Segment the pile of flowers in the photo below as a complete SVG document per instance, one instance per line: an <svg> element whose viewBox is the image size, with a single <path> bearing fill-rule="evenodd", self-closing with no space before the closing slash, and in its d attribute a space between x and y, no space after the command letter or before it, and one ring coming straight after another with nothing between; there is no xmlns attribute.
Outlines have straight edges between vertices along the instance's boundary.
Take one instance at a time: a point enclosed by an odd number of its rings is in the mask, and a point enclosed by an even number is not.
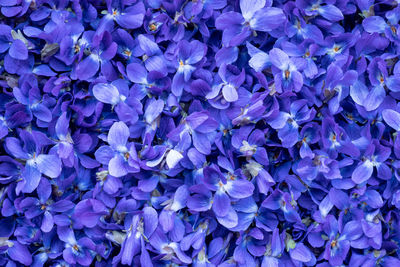
<svg viewBox="0 0 400 267"><path fill-rule="evenodd" d="M30 266L222 266L270 267L287 266L400 266L400 138L396 136L400 130L400 2L390 0L107 0L0 0L0 265L9 267L25 265Z"/></svg>

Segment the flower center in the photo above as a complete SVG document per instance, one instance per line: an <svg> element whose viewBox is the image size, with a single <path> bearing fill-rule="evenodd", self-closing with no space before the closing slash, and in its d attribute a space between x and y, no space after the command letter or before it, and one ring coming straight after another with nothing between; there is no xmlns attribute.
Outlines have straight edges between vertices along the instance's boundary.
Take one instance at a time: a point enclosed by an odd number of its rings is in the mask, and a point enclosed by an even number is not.
<svg viewBox="0 0 400 267"><path fill-rule="evenodd" d="M76 53L80 52L80 48L79 44L75 44L74 47L74 52Z"/></svg>
<svg viewBox="0 0 400 267"><path fill-rule="evenodd" d="M131 51L127 49L127 50L124 51L123 54L129 57L131 57L132 53Z"/></svg>
<svg viewBox="0 0 400 267"><path fill-rule="evenodd" d="M341 49L337 46L335 46L333 49L334 52L336 53Z"/></svg>
<svg viewBox="0 0 400 267"><path fill-rule="evenodd" d="M157 30L157 26L153 23L152 22L149 26L149 28L152 32L153 31Z"/></svg>
<svg viewBox="0 0 400 267"><path fill-rule="evenodd" d="M289 70L285 70L284 74L286 79L288 79L290 75L290 71Z"/></svg>

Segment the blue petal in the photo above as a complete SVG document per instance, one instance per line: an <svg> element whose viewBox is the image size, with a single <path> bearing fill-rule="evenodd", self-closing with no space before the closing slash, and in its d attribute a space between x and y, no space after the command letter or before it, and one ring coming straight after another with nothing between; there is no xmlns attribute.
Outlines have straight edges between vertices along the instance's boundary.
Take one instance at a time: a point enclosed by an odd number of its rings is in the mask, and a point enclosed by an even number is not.
<svg viewBox="0 0 400 267"><path fill-rule="evenodd" d="M232 228L238 225L238 216L237 214L231 206L226 216L222 217L220 217L216 214L217 215L217 219L219 223L229 229L230 228Z"/></svg>
<svg viewBox="0 0 400 267"><path fill-rule="evenodd" d="M37 165L40 172L51 178L56 178L60 175L61 171L61 161L58 157L54 155L50 155L40 154L36 159L35 161Z"/></svg>
<svg viewBox="0 0 400 267"><path fill-rule="evenodd" d="M371 162L368 160L356 167L352 174L352 179L355 183L360 184L366 181L372 176L373 170L373 166Z"/></svg>
<svg viewBox="0 0 400 267"><path fill-rule="evenodd" d="M374 32L378 33L382 33L384 32L387 25L385 21L382 17L378 16L371 16L363 20L362 24L365 30L366 31L370 33L374 33Z"/></svg>
<svg viewBox="0 0 400 267"><path fill-rule="evenodd" d="M386 93L384 87L380 85L379 85L375 87L368 93L368 95L363 104L363 105L367 111L371 111L377 109L383 101L386 96Z"/></svg>
<svg viewBox="0 0 400 267"><path fill-rule="evenodd" d="M235 87L229 84L223 86L222 91L222 95L223 93L224 99L228 102L236 102L234 101L238 100L238 95L237 91Z"/></svg>
<svg viewBox="0 0 400 267"><path fill-rule="evenodd" d="M282 70L284 70L288 69L290 62L288 55L280 49L278 48L274 48L270 51L269 56L270 62L276 67Z"/></svg>
<svg viewBox="0 0 400 267"><path fill-rule="evenodd" d="M292 259L297 261L304 262L309 262L312 258L312 256L310 250L302 243L298 243L295 248L289 251L289 253Z"/></svg>
<svg viewBox="0 0 400 267"><path fill-rule="evenodd" d="M43 104L39 104L31 108L31 110L34 116L38 119L45 122L51 122L52 118L52 114L50 110L44 105Z"/></svg>
<svg viewBox="0 0 400 267"><path fill-rule="evenodd" d="M385 122L391 127L397 131L400 131L400 113L394 110L388 109L386 109L382 111L382 116Z"/></svg>
<svg viewBox="0 0 400 267"><path fill-rule="evenodd" d="M243 16L246 20L250 20L256 12L264 7L266 3L266 0L240 0L240 6L241 12Z"/></svg>
<svg viewBox="0 0 400 267"><path fill-rule="evenodd" d="M17 240L13 241L13 247L12 245L9 249L8 247L8 253L9 257L13 260L21 263L28 266L32 264L32 255L31 253L26 246L22 245L17 241L15 241Z"/></svg>
<svg viewBox="0 0 400 267"><path fill-rule="evenodd" d="M249 61L249 64L255 71L260 72L262 71L270 65L272 63L270 63L268 54L267 54L263 52L258 52L260 53L256 53L254 56L253 55Z"/></svg>
<svg viewBox="0 0 400 267"><path fill-rule="evenodd" d="M45 211L42 222L41 228L40 228L43 232L47 233L51 231L53 229L54 223L53 217L50 213L49 211Z"/></svg>
<svg viewBox="0 0 400 267"><path fill-rule="evenodd" d="M126 146L126 144L130 135L130 133L129 129L125 123L121 121L117 122L115 122L111 127L108 133L107 140L110 145L114 150L118 151L124 149ZM120 152L124 152L126 151L122 151Z"/></svg>
<svg viewBox="0 0 400 267"><path fill-rule="evenodd" d="M120 97L118 89L113 85L112 84L104 83L100 83L93 86L93 94L97 100L98 100L104 103L115 105L120 101Z"/></svg>
<svg viewBox="0 0 400 267"><path fill-rule="evenodd" d="M132 63L127 66L127 75L130 81L134 82L135 83L145 84L147 81L147 72L145 68L140 64L136 63Z"/></svg>
<svg viewBox="0 0 400 267"><path fill-rule="evenodd" d="M108 166L110 175L117 177L121 177L127 174L128 172L126 168L126 163L121 155L115 155L110 161Z"/></svg>
<svg viewBox="0 0 400 267"><path fill-rule="evenodd" d="M142 25L144 17L144 14L122 14L116 17L116 22L121 26L124 28L129 29L134 29L138 28Z"/></svg>
<svg viewBox="0 0 400 267"><path fill-rule="evenodd" d="M230 207L231 209L230 199L226 193L221 190L219 190L215 193L214 198L214 200L212 208L216 215L222 217L226 216L228 214Z"/></svg>
<svg viewBox="0 0 400 267"><path fill-rule="evenodd" d="M79 79L84 80L90 79L92 77L96 74L99 69L100 65L99 57L93 54L87 57L77 65L76 72L77 75Z"/></svg>
<svg viewBox="0 0 400 267"><path fill-rule="evenodd" d="M48 65L43 64L36 67L32 70L32 72L38 75L50 77L57 75L58 74L53 71L53 69L52 71Z"/></svg>
<svg viewBox="0 0 400 267"><path fill-rule="evenodd" d="M333 22L341 20L344 18L342 12L335 6L330 4L326 4L328 5L321 6L318 10L321 15L325 18Z"/></svg>
<svg viewBox="0 0 400 267"><path fill-rule="evenodd" d="M285 23L286 19L286 17L283 12L282 9L274 7L267 7L257 11L254 16L250 21L250 25L251 29L258 31L268 32L277 28Z"/></svg>
<svg viewBox="0 0 400 267"><path fill-rule="evenodd" d="M34 191L38 186L41 178L41 174L39 170L34 166L33 166L30 164L26 164L25 167L23 174L24 180L25 178L25 183L24 187L22 191L25 193L30 193Z"/></svg>
<svg viewBox="0 0 400 267"><path fill-rule="evenodd" d="M9 53L12 58L20 60L24 60L28 59L28 50L24 42L18 39L17 39L12 42L12 43L9 50Z"/></svg>
<svg viewBox="0 0 400 267"><path fill-rule="evenodd" d="M390 91L395 92L400 92L400 77L395 76L391 76L387 78L386 83L386 84Z"/></svg>

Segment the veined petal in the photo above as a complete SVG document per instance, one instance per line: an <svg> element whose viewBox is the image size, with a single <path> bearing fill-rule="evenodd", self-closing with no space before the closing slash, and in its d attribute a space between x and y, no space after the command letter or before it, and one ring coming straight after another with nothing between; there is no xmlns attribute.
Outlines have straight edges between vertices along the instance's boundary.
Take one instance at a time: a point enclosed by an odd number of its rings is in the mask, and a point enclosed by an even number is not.
<svg viewBox="0 0 400 267"><path fill-rule="evenodd" d="M281 70L287 70L289 66L290 61L288 55L280 49L278 48L274 48L270 51L269 56L270 62L276 67L280 69Z"/></svg>
<svg viewBox="0 0 400 267"><path fill-rule="evenodd" d="M44 232L49 232L53 229L54 223L53 217L49 211L45 211L43 218L41 227L40 229Z"/></svg>
<svg viewBox="0 0 400 267"><path fill-rule="evenodd" d="M104 103L109 104L115 105L120 101L120 97L118 89L113 85L112 84L104 83L100 83L93 86L93 94L96 98L98 100Z"/></svg>
<svg viewBox="0 0 400 267"><path fill-rule="evenodd" d="M228 180L226 184L224 187L228 194L232 197L237 198L239 199L248 197L252 195L254 190L254 185L250 182L246 180L240 179L236 179L238 180Z"/></svg>
<svg viewBox="0 0 400 267"><path fill-rule="evenodd" d="M160 99L150 102L150 103L147 107L146 111L145 112L144 117L147 123L151 124L161 113L163 111L164 105L164 101Z"/></svg>
<svg viewBox="0 0 400 267"><path fill-rule="evenodd" d="M320 6L320 7L318 10L321 15L325 18L333 22L341 20L344 18L342 12L335 6L331 4L327 4L327 5Z"/></svg>
<svg viewBox="0 0 400 267"><path fill-rule="evenodd" d="M9 53L12 58L19 60L24 60L28 59L28 50L25 44L22 40L17 39L12 42L12 43L9 50Z"/></svg>
<svg viewBox="0 0 400 267"><path fill-rule="evenodd" d="M368 160L356 167L352 174L352 179L355 183L360 184L368 180L371 176L373 172L373 165L371 161Z"/></svg>
<svg viewBox="0 0 400 267"><path fill-rule="evenodd" d="M249 61L249 64L255 71L260 72L262 71L270 65L272 63L270 63L268 54L267 54L263 52L258 52L260 53L256 53L254 56L253 55Z"/></svg>
<svg viewBox="0 0 400 267"><path fill-rule="evenodd" d="M312 258L312 256L310 250L302 243L298 243L295 248L289 251L289 253L292 259L302 262L309 262Z"/></svg>
<svg viewBox="0 0 400 267"><path fill-rule="evenodd" d="M100 67L100 61L98 55L92 54L91 55L87 57L77 65L76 69L76 73L79 79L84 80L90 79L91 78L96 74Z"/></svg>
<svg viewBox="0 0 400 267"><path fill-rule="evenodd" d="M223 191L221 190L217 190L214 196L214 200L212 208L216 215L216 216L223 217L227 215L231 206L230 199L228 195Z"/></svg>
<svg viewBox="0 0 400 267"><path fill-rule="evenodd" d="M42 154L38 155L35 161L37 165L40 172L51 178L56 178L60 175L61 171L61 160L55 155L49 155Z"/></svg>
<svg viewBox="0 0 400 267"><path fill-rule="evenodd" d="M235 87L229 84L224 86L223 85L222 92L224 97L227 102L236 102L234 101L238 100L238 95L237 91Z"/></svg>
<svg viewBox="0 0 400 267"><path fill-rule="evenodd" d="M125 147L127 142L130 135L129 129L125 123L121 121L117 122L115 122L111 127L108 134L107 139L108 142L113 149L118 151L122 149L122 147Z"/></svg>
<svg viewBox="0 0 400 267"><path fill-rule="evenodd" d="M108 165L110 175L117 177L121 177L127 174L128 172L126 168L126 163L121 155L115 155L110 161Z"/></svg>
<svg viewBox="0 0 400 267"><path fill-rule="evenodd" d="M215 24L216 28L222 30L230 28L233 25L241 25L244 21L242 14L235 12L234 12L230 11L232 12L227 12L222 14L216 19Z"/></svg>
<svg viewBox="0 0 400 267"><path fill-rule="evenodd" d="M238 222L238 216L235 210L231 207L230 208L226 216L222 217L217 217L218 222L225 227L229 229L234 227L237 226Z"/></svg>
<svg viewBox="0 0 400 267"><path fill-rule="evenodd" d="M31 253L26 246L20 244L18 241L15 240L11 242L13 242L13 245L9 248L8 249L8 254L12 260L22 263L24 265L28 266L32 264L32 255Z"/></svg>
<svg viewBox="0 0 400 267"><path fill-rule="evenodd" d="M173 149L169 151L166 157L166 161L168 168L172 169L173 168L178 164L181 159L183 159L183 155L179 152Z"/></svg>
<svg viewBox="0 0 400 267"><path fill-rule="evenodd" d="M25 167L24 171L22 175L23 176L25 180L25 184L23 190L21 190L25 193L30 193L34 191L38 186L41 178L41 174L39 170L34 166L30 164L26 164Z"/></svg>
<svg viewBox="0 0 400 267"><path fill-rule="evenodd" d="M122 14L116 17L116 21L118 24L124 28L129 29L134 29L138 28L143 24L144 14L132 14L126 13L128 14Z"/></svg>
<svg viewBox="0 0 400 267"><path fill-rule="evenodd" d="M256 12L253 17L250 21L250 25L251 29L258 31L267 32L275 29L284 24L286 17L282 10L282 9L274 7L267 7L262 9L261 9Z"/></svg>
<svg viewBox="0 0 400 267"><path fill-rule="evenodd" d="M127 75L130 81L137 83L145 84L147 81L147 72L144 66L140 64L136 63L132 63L127 66Z"/></svg>
<svg viewBox="0 0 400 267"><path fill-rule="evenodd" d="M358 104L359 105L363 105L364 102L368 95L368 89L365 85L365 84L359 81L356 81L350 88L350 95L354 102Z"/></svg>
<svg viewBox="0 0 400 267"><path fill-rule="evenodd" d="M374 32L378 33L382 33L384 32L387 25L385 21L382 17L378 16L371 16L369 17L364 19L362 23L363 26L365 30L366 31L370 33L374 33Z"/></svg>
<svg viewBox="0 0 400 267"><path fill-rule="evenodd" d="M397 131L400 131L400 113L394 110L388 109L386 109L382 111L382 116L385 122L391 127Z"/></svg>
<svg viewBox="0 0 400 267"><path fill-rule="evenodd" d="M250 20L256 12L264 7L266 3L266 0L240 0L240 6L241 12L245 20Z"/></svg>
<svg viewBox="0 0 400 267"><path fill-rule="evenodd" d="M22 149L21 142L16 138L12 137L8 137L5 141L5 145L7 149L14 157L22 159L28 159L29 157L28 153Z"/></svg>
<svg viewBox="0 0 400 267"><path fill-rule="evenodd" d="M384 87L380 85L377 85L370 91L364 101L363 105L367 111L371 111L377 109L383 101L386 95L386 93Z"/></svg>

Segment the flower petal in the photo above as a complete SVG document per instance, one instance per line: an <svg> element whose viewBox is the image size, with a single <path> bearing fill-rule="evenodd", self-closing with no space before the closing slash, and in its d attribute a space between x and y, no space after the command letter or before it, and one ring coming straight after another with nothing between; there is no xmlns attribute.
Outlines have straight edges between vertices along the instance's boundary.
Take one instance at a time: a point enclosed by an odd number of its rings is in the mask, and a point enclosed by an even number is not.
<svg viewBox="0 0 400 267"><path fill-rule="evenodd" d="M120 95L118 90L114 85L106 83L100 83L93 86L93 94L97 100L98 100L104 103L109 104L116 105L120 100Z"/></svg>
<svg viewBox="0 0 400 267"><path fill-rule="evenodd" d="M371 176L373 172L373 163L368 160L356 167L352 174L352 179L355 183L360 184L368 180Z"/></svg>
<svg viewBox="0 0 400 267"><path fill-rule="evenodd" d="M107 139L108 142L113 149L118 151L119 150L126 146L126 144L130 135L130 133L129 129L125 123L121 121L117 122L115 122L111 127L108 134Z"/></svg>

